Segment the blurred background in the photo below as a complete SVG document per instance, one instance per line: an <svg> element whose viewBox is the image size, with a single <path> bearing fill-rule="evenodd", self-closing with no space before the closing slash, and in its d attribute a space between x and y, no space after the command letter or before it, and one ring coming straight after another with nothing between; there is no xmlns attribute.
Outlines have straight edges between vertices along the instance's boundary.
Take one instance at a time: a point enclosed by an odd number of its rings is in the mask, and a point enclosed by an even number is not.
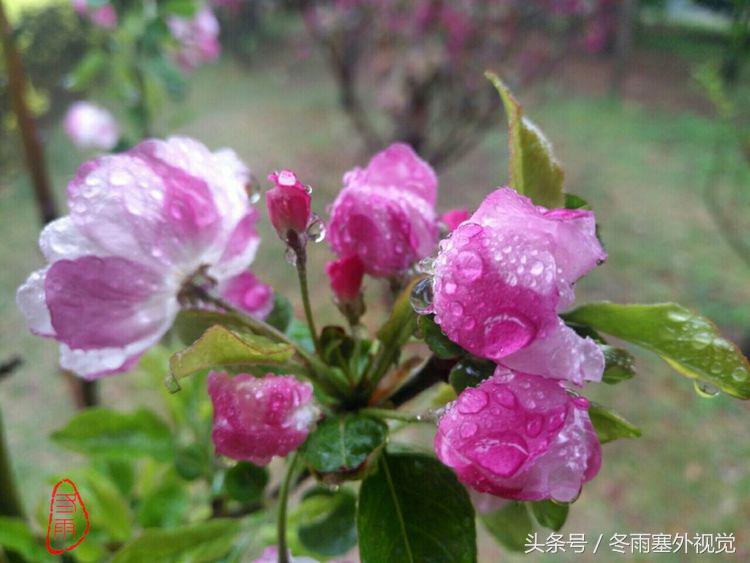
<svg viewBox="0 0 750 563"><path fill-rule="evenodd" d="M78 148L66 134L62 121L72 101L89 100L110 111L119 123L121 145L149 135L190 134L212 148L232 147L263 182L269 171L288 166L313 187L315 208L322 216L340 188L342 174L394 139L407 140L440 170L440 208L474 207L508 176L505 120L499 101L481 74L486 68L498 72L511 86L530 117L547 133L566 171L565 190L585 198L596 212L609 261L581 282L577 301L608 299L619 302L677 301L710 317L727 337L750 346L750 153L747 57L750 10L745 0L578 0L419 2L225 0L212 2L213 19L203 19L179 2L114 2L120 20L112 22L94 6L61 0L2 0L28 78L27 108L36 121L55 207L47 201L46 213L64 214L64 190L79 164L96 154L96 148ZM603 469L577 502L563 532L611 533L735 532L739 560L750 558L750 408L728 397L703 398L655 356L638 355L638 376L625 384L586 388L592 398L614 408L643 429L643 438L606 444ZM0 86L0 365L21 364L0 382L0 404L25 504L32 512L48 496L48 477L80 461L48 442L47 435L66 422L75 407L68 385L57 369L57 344L31 337L14 302L15 289L43 262L36 245L41 223L38 201L26 170L18 122L11 110L11 67L5 59ZM158 403L158 381L138 372L101 381L102 403L120 408ZM296 293L281 245L265 222L261 228L265 239L253 269L263 280L292 298ZM336 315L321 267L330 254L323 244L313 248L311 282L317 315ZM499 560L501 549L482 535L480 560ZM366 320L376 327L382 312L372 307ZM367 286L376 300L381 287L372 279Z"/></svg>

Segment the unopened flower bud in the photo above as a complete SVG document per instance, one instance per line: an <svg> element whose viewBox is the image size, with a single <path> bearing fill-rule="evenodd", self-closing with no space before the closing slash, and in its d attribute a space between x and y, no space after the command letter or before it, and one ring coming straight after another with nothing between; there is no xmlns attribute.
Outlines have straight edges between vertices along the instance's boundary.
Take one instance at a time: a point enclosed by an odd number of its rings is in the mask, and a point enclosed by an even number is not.
<svg viewBox="0 0 750 563"><path fill-rule="evenodd" d="M290 231L303 236L312 218L311 205L311 196L307 187L300 182L295 173L289 170L283 170L269 175L268 179L276 185L266 193L266 200L269 217L280 238L286 242L289 238Z"/></svg>

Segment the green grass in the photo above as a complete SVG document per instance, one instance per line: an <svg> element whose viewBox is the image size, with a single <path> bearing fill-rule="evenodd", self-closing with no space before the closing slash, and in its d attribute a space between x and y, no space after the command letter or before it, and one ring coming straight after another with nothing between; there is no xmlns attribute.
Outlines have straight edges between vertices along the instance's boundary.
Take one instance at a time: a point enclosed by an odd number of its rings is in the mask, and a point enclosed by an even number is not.
<svg viewBox="0 0 750 563"><path fill-rule="evenodd" d="M747 270L717 232L700 196L717 128L709 119L694 115L668 115L609 100L573 98L560 91L541 106L527 109L550 137L566 169L566 189L587 199L597 212L610 260L579 285L578 300L609 299L622 302L677 301L707 313L732 337L750 329L750 287ZM746 440L748 407L724 396L709 401L696 397L690 382L673 373L654 356L638 354L639 377L615 387L587 388L594 399L612 407L644 429L644 438L606 445L603 469L575 505L566 531L586 532L590 537L615 532L738 532L738 550L748 557L747 523L750 519L750 441ZM335 103L335 92L318 60L280 61L276 58L249 70L226 61L197 72L187 110L194 119L179 132L194 135L212 147L233 146L261 179L273 168L290 166L315 187L315 206L321 214L339 188L341 173L366 159ZM36 248L37 226L26 180L3 177L0 186L0 358L20 352L27 361L21 370L1 387L0 405L5 415L16 467L27 504L33 506L48 494L45 476L65 469L75 461L48 445L47 434L68 418L71 405L55 369L56 345L28 336L13 302L13 291L41 261ZM504 183L506 156L499 115L497 130L459 165L441 175L440 207L475 206L493 187ZM293 277L283 260L281 244L263 224L264 241L255 270L287 295L294 291ZM47 143L56 189L60 195L81 158L55 130ZM131 378L121 377L103 381L102 392L107 404L120 407L154 400L153 392ZM314 249L311 286L315 289L314 303L317 314L333 315L321 267L329 253L321 246ZM482 561L498 560L498 550L490 541L482 540ZM372 325L377 321L377 310L368 317ZM368 281L374 295L378 284Z"/></svg>

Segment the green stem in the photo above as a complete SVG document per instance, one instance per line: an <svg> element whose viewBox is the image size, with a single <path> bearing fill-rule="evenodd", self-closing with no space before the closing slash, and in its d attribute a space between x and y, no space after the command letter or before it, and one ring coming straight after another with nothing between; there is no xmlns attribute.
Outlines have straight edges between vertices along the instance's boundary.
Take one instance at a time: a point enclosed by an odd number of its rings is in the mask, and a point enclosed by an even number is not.
<svg viewBox="0 0 750 563"><path fill-rule="evenodd" d="M289 466L279 494L279 503L277 527L277 533L278 563L289 563L288 550L286 538L287 516L287 508L290 486L294 478L296 467L298 452L294 452L291 457Z"/></svg>
<svg viewBox="0 0 750 563"><path fill-rule="evenodd" d="M319 338L314 321L309 294L306 265L307 259L306 252L304 247L299 248L295 248L296 245L292 247L297 256L296 266L298 274L300 289L305 315L317 355L322 359L322 351Z"/></svg>
<svg viewBox="0 0 750 563"><path fill-rule="evenodd" d="M0 413L0 490L2 493L0 496L0 515L14 517L23 517L23 510L18 492L15 485L15 481L13 477L9 450L5 438L2 417Z"/></svg>
<svg viewBox="0 0 750 563"><path fill-rule="evenodd" d="M396 420L417 423L434 423L434 416L431 414L418 414L410 413L388 409L372 408L365 408L358 411L363 415L367 415L379 418Z"/></svg>

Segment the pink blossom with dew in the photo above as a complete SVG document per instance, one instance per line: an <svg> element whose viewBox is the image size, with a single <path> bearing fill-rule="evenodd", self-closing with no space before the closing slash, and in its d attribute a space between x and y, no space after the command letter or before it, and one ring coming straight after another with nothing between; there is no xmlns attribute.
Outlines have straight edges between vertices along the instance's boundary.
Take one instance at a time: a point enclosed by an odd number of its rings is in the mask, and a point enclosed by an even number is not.
<svg viewBox="0 0 750 563"><path fill-rule="evenodd" d="M453 231L462 223L471 217L467 209L460 208L450 210L441 216L441 220L446 226L449 232Z"/></svg>
<svg viewBox="0 0 750 563"><path fill-rule="evenodd" d="M434 207L437 195L437 178L431 166L423 160L406 144L396 143L374 156L365 169L355 168L344 176L344 187L333 204L328 229L328 239L334 252L341 257L358 255L364 264L368 274L377 277L386 277L403 272L421 259L432 253L438 238L437 218Z"/></svg>
<svg viewBox="0 0 750 563"><path fill-rule="evenodd" d="M312 400L313 390L310 383L299 381L292 376L277 376L269 374L261 379L245 373L233 377L223 372L210 372L208 379L208 391L214 408L212 438L218 454L238 460L246 460L258 465L267 465L274 456L284 457L299 447L305 440L311 427L315 424L320 412Z"/></svg>
<svg viewBox="0 0 750 563"><path fill-rule="evenodd" d="M559 318L558 313L574 302L573 284L607 257L596 236L594 214L584 210L549 209L533 205L529 199L508 188L500 188L487 196L476 212L441 243L435 264L432 308L436 321L449 338L474 354L527 373L568 380L580 385L586 380L599 381L603 372L604 359L599 347L589 338L581 338Z"/></svg>
<svg viewBox="0 0 750 563"><path fill-rule="evenodd" d="M277 233L282 240L287 241L289 230L299 235L304 235L312 219L311 200L311 190L303 184L292 170L282 170L271 174L267 177L275 186L266 192L266 201L269 218Z"/></svg>
<svg viewBox="0 0 750 563"><path fill-rule="evenodd" d="M274 306L274 291L269 285L262 283L252 272L244 272L222 282L218 288L220 295L230 304L258 319L265 319L270 313Z"/></svg>
<svg viewBox="0 0 750 563"><path fill-rule="evenodd" d="M61 342L61 366L87 379L128 370L142 353L159 341L172 324L181 306L178 298L188 284L196 280L219 284L245 271L254 258L260 240L255 227L258 212L250 205L245 187L251 175L247 168L230 149L212 152L194 139L175 137L167 140L146 140L125 153L103 156L83 164L67 187L69 214L47 225L40 235L40 247L49 265L33 273L18 290L16 298L32 332Z"/></svg>
<svg viewBox="0 0 750 563"><path fill-rule="evenodd" d="M110 30L116 28L118 21L118 17L115 8L110 4L106 4L104 5L89 11L89 19L96 25L104 29Z"/></svg>
<svg viewBox="0 0 750 563"><path fill-rule="evenodd" d="M365 271L365 266L361 259L356 255L351 256L328 262L325 269L330 281L331 287L338 302L346 302L356 300L361 292L363 279Z"/></svg>
<svg viewBox="0 0 750 563"><path fill-rule="evenodd" d="M439 421L434 446L438 459L455 471L460 481L478 491L513 500L535 501L549 499L565 502L573 501L580 492L582 485L595 477L601 465L601 447L588 415L588 400L570 395L559 382L542 377L510 371L499 366L494 375L476 387L465 389L454 403L449 405Z"/></svg>
<svg viewBox="0 0 750 563"><path fill-rule="evenodd" d="M178 65L186 72L191 71L203 64L217 59L221 52L221 46L218 38L220 31L219 24L214 14L208 6L204 6L197 12L193 18L187 18L176 16L170 16L167 22L172 35L179 45L176 57Z"/></svg>
<svg viewBox="0 0 750 563"><path fill-rule="evenodd" d="M90 102L81 101L73 103L68 110L63 122L63 127L66 133L76 146L82 149L96 149L108 151L115 147L120 137L120 131L116 120L110 112Z"/></svg>

